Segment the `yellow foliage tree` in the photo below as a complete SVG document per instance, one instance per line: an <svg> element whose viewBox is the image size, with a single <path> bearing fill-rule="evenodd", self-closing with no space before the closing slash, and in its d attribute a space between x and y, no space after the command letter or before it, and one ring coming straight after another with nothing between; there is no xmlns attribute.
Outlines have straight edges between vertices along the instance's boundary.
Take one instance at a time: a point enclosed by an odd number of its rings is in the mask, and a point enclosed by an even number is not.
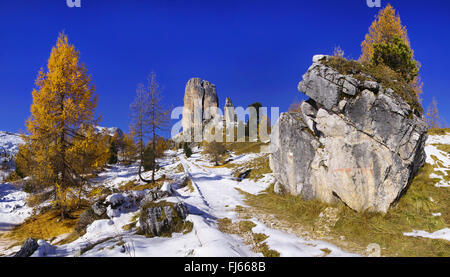
<svg viewBox="0 0 450 277"><path fill-rule="evenodd" d="M399 16L394 8L388 3L386 7L380 11L370 26L369 31L361 45L362 49L362 54L358 61L365 63L371 62L374 56L376 45L385 44L394 44L395 39L399 39L406 44L406 45L411 51L412 61L417 68L417 73L421 66L419 62L414 59L414 52L411 48L409 39L406 27L402 25L400 16ZM409 82L416 95L418 95L422 93L423 84L419 75L417 75L413 80Z"/></svg>
<svg viewBox="0 0 450 277"><path fill-rule="evenodd" d="M34 166L30 168L30 174L34 183L52 186L55 192L55 201L56 207L61 208L61 216L65 216L68 208L66 203L69 192L85 183L85 177L88 171L101 166L103 156L97 152L104 152L99 145L92 142L98 139L91 128L97 123L94 114L97 103L97 98L94 94L96 89L91 83L91 78L88 74L84 64L80 63L79 53L73 45L69 44L67 36L63 32L58 37L56 45L51 52L46 71L41 68L36 81L36 88L32 91L33 103L31 107L31 115L25 124L30 135L27 141L31 157L27 158ZM96 152L95 157L91 156L92 152ZM96 160L97 156L102 157Z"/></svg>
<svg viewBox="0 0 450 277"><path fill-rule="evenodd" d="M360 58L360 62L368 62L372 59L374 52L374 44L385 43L392 43L396 36L402 40L406 45L410 46L410 42L407 33L406 27L402 25L400 17L389 3L385 8L380 11L371 25L369 29L369 33L365 35L365 40L361 43L362 50L362 54Z"/></svg>
<svg viewBox="0 0 450 277"><path fill-rule="evenodd" d="M122 162L126 164L130 164L136 161L136 157L138 152L137 147L135 143L134 138L132 134L123 134L122 144L119 150L119 157Z"/></svg>

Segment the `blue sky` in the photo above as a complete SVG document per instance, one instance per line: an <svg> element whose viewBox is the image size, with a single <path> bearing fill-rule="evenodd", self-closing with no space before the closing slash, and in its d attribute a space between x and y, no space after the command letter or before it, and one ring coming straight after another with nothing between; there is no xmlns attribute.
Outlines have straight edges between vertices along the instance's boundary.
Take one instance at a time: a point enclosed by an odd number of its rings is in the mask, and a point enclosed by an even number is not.
<svg viewBox="0 0 450 277"><path fill-rule="evenodd" d="M200 77L216 84L220 107L224 105L225 97L231 97L235 105L245 106L257 101L266 106L279 106L281 111L286 111L291 103L303 97L297 90L297 84L310 65L313 54L331 54L335 46L340 45L347 57L358 58L360 54L360 45L378 9L367 7L366 0L264 1L225 0L195 1L82 0L82 8L68 8L64 0L29 1L23 0L0 0L0 130L13 131L24 130L24 122L30 115L29 110L32 100L31 92L39 69L45 67L51 50L60 31L64 30L81 54L81 59L86 65L97 88L99 103L97 112L103 116L102 126L118 126L127 132L129 121L129 105L133 100L137 83L145 81L149 72L155 71L162 86L165 104L182 107L185 83L192 77ZM432 0L395 0L390 2L400 13L403 22L406 26L416 57L422 64L421 75L424 83L423 104L426 109L433 96L438 100L440 115L450 121L449 67L450 57L450 1ZM388 1L381 0L384 7Z"/></svg>

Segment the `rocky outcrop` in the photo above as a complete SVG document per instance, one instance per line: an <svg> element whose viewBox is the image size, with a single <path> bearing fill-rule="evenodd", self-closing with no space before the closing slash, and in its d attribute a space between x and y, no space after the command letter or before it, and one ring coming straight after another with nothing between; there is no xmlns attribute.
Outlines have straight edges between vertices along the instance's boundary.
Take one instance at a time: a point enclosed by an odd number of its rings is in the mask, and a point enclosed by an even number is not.
<svg viewBox="0 0 450 277"><path fill-rule="evenodd" d="M216 115L216 108L218 108L218 98L215 85L205 80L198 78L193 78L188 81L185 88L184 105L182 119L182 124L183 130L187 130L195 127L195 124L201 127L204 120L208 120Z"/></svg>
<svg viewBox="0 0 450 277"><path fill-rule="evenodd" d="M139 217L140 230L143 234L150 237L161 236L170 236L174 232L181 232L184 228L185 220L188 214L187 208L183 202L174 203L162 201L158 202L145 202L140 208L140 219Z"/></svg>
<svg viewBox="0 0 450 277"><path fill-rule="evenodd" d="M298 87L300 91L305 93L310 99L302 103L300 113L282 113L271 137L271 150L270 165L279 183L276 188L280 191L284 190L295 195L301 195L306 199L317 198L325 202L342 201L356 211L373 211L386 212L391 204L399 198L425 161L424 147L427 136L427 129L424 119L416 115L407 103L400 98L394 91L370 80L361 81L349 76L343 75L320 62L328 56L314 56L312 65L304 76Z"/></svg>
<svg viewBox="0 0 450 277"><path fill-rule="evenodd" d="M236 121L235 118L234 106L231 99L227 97L225 102L224 113L224 119L227 124L233 123Z"/></svg>
<svg viewBox="0 0 450 277"><path fill-rule="evenodd" d="M36 240L32 238L28 238L23 245L19 251L13 256L16 257L30 257L39 247L39 246Z"/></svg>

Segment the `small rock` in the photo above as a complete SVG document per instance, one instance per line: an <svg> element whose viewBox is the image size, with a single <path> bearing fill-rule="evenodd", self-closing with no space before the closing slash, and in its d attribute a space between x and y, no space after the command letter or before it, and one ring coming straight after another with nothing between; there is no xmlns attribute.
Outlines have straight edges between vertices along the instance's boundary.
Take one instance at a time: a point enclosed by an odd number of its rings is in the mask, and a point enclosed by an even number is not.
<svg viewBox="0 0 450 277"><path fill-rule="evenodd" d="M97 201L92 205L92 209L95 215L96 214L97 216L101 216L105 214L107 209L106 205L102 202L104 201Z"/></svg>
<svg viewBox="0 0 450 277"><path fill-rule="evenodd" d="M379 86L380 86L377 82L371 81L364 81L364 88L376 92L379 90Z"/></svg>
<svg viewBox="0 0 450 277"><path fill-rule="evenodd" d="M274 191L276 194L283 195L285 192L285 190L283 186L278 182L276 182L274 186Z"/></svg>
<svg viewBox="0 0 450 277"><path fill-rule="evenodd" d="M328 56L326 55L314 55L313 58L313 62L316 63L317 63L323 60L328 58Z"/></svg>

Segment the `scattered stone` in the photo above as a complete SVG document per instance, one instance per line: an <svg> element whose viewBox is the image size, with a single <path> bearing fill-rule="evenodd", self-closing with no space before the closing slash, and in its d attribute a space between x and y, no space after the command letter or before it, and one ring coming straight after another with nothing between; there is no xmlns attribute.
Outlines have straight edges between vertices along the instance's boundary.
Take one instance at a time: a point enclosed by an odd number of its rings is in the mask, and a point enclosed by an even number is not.
<svg viewBox="0 0 450 277"><path fill-rule="evenodd" d="M95 215L99 216L103 216L105 214L107 210L107 206L104 204L102 200L100 200L96 202L90 207L92 207L92 211L93 211Z"/></svg>

